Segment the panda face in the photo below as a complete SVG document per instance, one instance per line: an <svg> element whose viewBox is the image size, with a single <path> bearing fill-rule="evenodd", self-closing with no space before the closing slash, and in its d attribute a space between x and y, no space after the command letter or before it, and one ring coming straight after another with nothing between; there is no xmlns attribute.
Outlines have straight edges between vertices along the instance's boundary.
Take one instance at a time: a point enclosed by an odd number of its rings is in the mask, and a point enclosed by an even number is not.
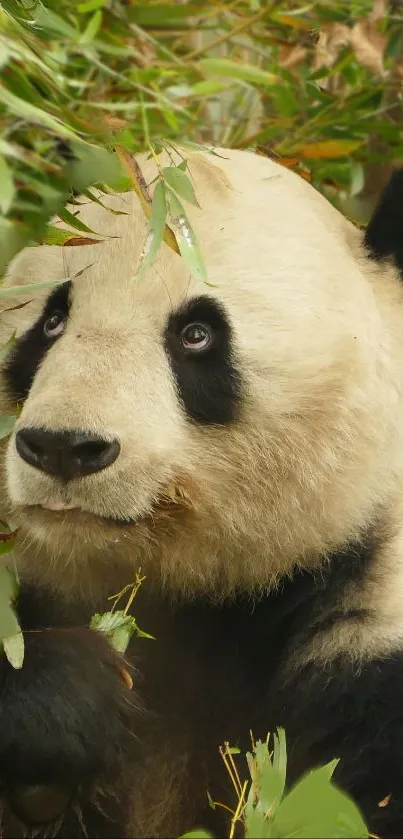
<svg viewBox="0 0 403 839"><path fill-rule="evenodd" d="M383 300L377 299L375 271L361 251L360 236L326 201L296 175L252 153L225 151L218 164L205 155L193 155L189 166L201 208L190 208L189 214L207 264L210 285L191 279L183 261L164 245L155 264L141 280L134 277L146 235L146 222L134 194L105 198L114 215L97 205L84 206L80 217L104 238L95 246L27 250L14 261L7 284L69 276L70 280L7 317L7 324L19 328L19 338L3 372L6 392L23 407L8 447L6 469L8 493L14 514L18 517L27 556L34 545L45 576L55 576L60 586L60 567L65 568L62 586L94 585L94 567L114 571L117 563L128 574L139 565L162 583L180 591L213 590L219 596L239 587L266 586L299 562L311 565L321 553L357 533L394 485L397 460L401 457L400 394L396 363L401 347L390 323L386 329L383 310L397 290L394 272L384 279ZM154 179L153 162L140 161L148 183ZM101 584L109 576L103 572L96 575Z"/></svg>

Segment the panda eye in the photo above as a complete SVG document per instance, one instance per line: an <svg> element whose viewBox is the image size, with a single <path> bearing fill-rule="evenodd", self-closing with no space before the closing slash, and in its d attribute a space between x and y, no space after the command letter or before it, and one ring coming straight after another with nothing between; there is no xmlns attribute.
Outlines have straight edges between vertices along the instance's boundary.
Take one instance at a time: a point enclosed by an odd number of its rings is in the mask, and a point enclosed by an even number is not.
<svg viewBox="0 0 403 839"><path fill-rule="evenodd" d="M56 338L63 333L65 326L66 322L66 318L64 314L60 311L55 311L53 315L46 320L43 329L45 337L52 339Z"/></svg>
<svg viewBox="0 0 403 839"><path fill-rule="evenodd" d="M210 345L212 341L212 334L210 328L204 324L195 322L187 325L183 328L180 334L180 339L184 349L192 351L199 351L207 349Z"/></svg>

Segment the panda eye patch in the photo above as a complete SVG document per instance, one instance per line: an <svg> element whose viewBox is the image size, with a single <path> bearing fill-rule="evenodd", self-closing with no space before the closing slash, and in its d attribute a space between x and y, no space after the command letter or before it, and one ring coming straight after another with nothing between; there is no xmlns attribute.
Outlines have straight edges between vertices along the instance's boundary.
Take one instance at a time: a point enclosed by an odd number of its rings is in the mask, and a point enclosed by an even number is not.
<svg viewBox="0 0 403 839"><path fill-rule="evenodd" d="M60 336L63 332L65 328L66 322L66 318L64 313L60 311L56 311L45 321L43 329L45 337L50 339L54 339Z"/></svg>
<svg viewBox="0 0 403 839"><path fill-rule="evenodd" d="M236 418L241 395L241 379L232 345L232 332L226 310L219 301L207 296L201 296L186 301L177 311L170 314L165 331L164 341L165 349L175 381L179 398L188 418L203 424L226 425Z"/></svg>
<svg viewBox="0 0 403 839"><path fill-rule="evenodd" d="M3 371L6 386L11 398L18 402L23 402L27 397L37 371L43 359L56 341L63 333L69 316L70 306L71 281L65 281L56 287L47 298L41 315L29 330L21 336L17 340L4 364Z"/></svg>
<svg viewBox="0 0 403 839"><path fill-rule="evenodd" d="M180 337L183 348L191 352L197 352L204 351L210 347L213 339L212 332L209 326L205 324L195 322L189 324L183 328L180 334Z"/></svg>

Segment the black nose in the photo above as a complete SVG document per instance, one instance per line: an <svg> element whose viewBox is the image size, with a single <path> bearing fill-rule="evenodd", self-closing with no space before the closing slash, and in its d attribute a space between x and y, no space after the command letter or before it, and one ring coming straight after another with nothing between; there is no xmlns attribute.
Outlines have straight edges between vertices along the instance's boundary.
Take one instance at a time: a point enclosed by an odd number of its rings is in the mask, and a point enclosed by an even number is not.
<svg viewBox="0 0 403 839"><path fill-rule="evenodd" d="M71 431L54 432L38 428L27 428L16 432L16 448L22 459L32 466L44 472L67 480L88 475L104 469L112 464L118 457L120 450L120 445L117 440L107 441L95 435Z"/></svg>

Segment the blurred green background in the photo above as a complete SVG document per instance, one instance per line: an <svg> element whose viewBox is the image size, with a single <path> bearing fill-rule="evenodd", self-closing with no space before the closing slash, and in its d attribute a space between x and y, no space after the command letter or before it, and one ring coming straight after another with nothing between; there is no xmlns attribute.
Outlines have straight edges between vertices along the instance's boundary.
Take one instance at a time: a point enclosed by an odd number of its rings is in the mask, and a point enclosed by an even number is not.
<svg viewBox="0 0 403 839"><path fill-rule="evenodd" d="M0 272L15 252L30 240L63 243L48 226L49 219L62 210L73 189L78 191L101 187L126 188L129 182L111 152L117 145L130 152L161 147L183 140L204 145L214 144L256 149L299 171L355 221L364 223L383 184L402 157L403 4L398 0L336 0L318 3L216 0L201 3L179 0L139 3L129 0L44 0L2 0L0 11ZM84 241L85 232L72 225Z"/></svg>

